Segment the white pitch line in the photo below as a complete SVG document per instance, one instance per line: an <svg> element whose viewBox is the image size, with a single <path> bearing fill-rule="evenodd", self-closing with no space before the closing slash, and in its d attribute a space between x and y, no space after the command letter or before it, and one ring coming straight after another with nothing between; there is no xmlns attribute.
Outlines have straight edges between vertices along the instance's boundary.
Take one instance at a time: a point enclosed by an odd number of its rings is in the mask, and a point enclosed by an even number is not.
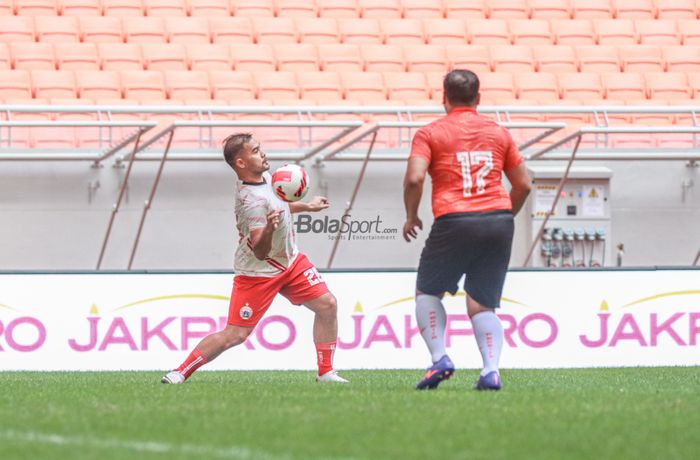
<svg viewBox="0 0 700 460"><path fill-rule="evenodd" d="M5 439L11 441L38 443L66 446L78 446L105 449L117 449L160 454L180 454L229 459L265 459L274 460L289 459L289 456L279 456L264 452L236 446L219 448L190 444L173 444L162 442L150 442L123 440L116 439L67 436L29 431L24 432L11 430L0 431L0 439Z"/></svg>

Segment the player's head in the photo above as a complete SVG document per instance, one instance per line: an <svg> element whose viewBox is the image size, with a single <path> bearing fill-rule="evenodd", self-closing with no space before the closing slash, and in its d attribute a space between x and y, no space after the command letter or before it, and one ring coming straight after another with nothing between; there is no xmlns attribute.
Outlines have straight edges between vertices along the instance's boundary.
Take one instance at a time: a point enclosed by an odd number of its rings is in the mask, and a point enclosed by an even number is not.
<svg viewBox="0 0 700 460"><path fill-rule="evenodd" d="M270 168L266 156L259 143L250 133L236 133L226 138L223 143L223 151L225 160L243 181L251 177L257 177Z"/></svg>
<svg viewBox="0 0 700 460"><path fill-rule="evenodd" d="M443 82L443 103L448 111L453 107L462 106L469 106L473 107L477 105L480 99L479 90L479 80L476 74L472 71L460 69L456 69L445 75Z"/></svg>

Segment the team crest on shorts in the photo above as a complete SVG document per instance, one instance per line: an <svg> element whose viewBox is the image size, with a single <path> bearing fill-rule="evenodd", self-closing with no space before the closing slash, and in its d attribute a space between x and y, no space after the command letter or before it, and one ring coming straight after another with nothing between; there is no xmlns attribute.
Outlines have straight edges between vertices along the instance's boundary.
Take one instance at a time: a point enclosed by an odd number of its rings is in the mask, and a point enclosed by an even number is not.
<svg viewBox="0 0 700 460"><path fill-rule="evenodd" d="M251 307L250 307L248 303L247 303L241 308L240 312L240 316L242 319L247 320L252 316L253 311Z"/></svg>

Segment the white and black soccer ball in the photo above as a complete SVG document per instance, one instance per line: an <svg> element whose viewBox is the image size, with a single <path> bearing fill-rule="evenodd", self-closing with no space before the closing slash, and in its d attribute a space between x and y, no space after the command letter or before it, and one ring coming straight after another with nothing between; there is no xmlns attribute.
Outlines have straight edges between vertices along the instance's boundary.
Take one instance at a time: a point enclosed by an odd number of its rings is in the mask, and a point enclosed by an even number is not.
<svg viewBox="0 0 700 460"><path fill-rule="evenodd" d="M301 200L305 196L308 191L309 185L308 174L302 167L294 164L289 164L281 167L272 174L272 187L279 198L287 202L295 202Z"/></svg>

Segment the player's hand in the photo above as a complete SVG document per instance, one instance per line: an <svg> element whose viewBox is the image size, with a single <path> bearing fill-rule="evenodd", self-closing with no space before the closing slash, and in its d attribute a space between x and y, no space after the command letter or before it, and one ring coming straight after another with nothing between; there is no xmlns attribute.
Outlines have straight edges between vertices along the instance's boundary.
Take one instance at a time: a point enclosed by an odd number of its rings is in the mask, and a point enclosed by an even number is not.
<svg viewBox="0 0 700 460"><path fill-rule="evenodd" d="M280 210L274 210L276 211L272 211L267 214L267 224L266 228L268 229L275 230L278 228L282 211Z"/></svg>
<svg viewBox="0 0 700 460"><path fill-rule="evenodd" d="M417 232L416 227L422 231L423 226L422 222L417 216L413 219L407 219L403 227L403 236L406 241L409 242L411 241L411 238L416 239L417 237Z"/></svg>
<svg viewBox="0 0 700 460"><path fill-rule="evenodd" d="M318 212L328 208L330 204L327 198L322 196L313 196L307 203L309 213L310 212Z"/></svg>

